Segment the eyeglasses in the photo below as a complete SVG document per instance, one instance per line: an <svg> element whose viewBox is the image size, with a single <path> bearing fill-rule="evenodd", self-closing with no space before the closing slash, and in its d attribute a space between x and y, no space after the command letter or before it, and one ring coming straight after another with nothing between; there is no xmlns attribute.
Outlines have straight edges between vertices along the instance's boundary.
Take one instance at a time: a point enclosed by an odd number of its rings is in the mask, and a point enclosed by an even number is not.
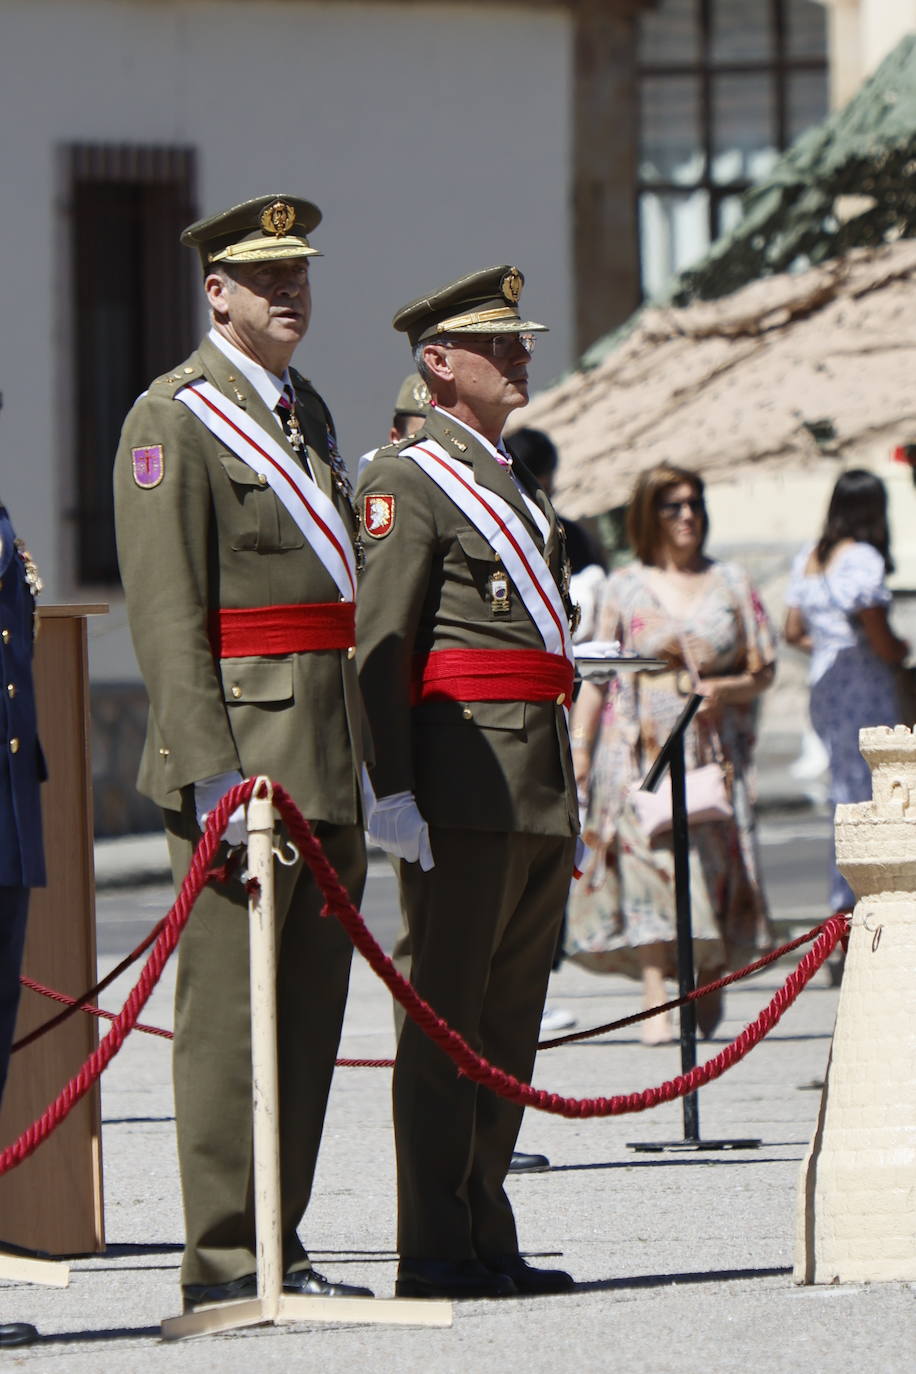
<svg viewBox="0 0 916 1374"><path fill-rule="evenodd" d="M704 502L699 498L694 497L680 501L673 501L661 502L658 506L658 512L663 519L674 520L678 518L683 507L687 507L692 515L699 516L705 512Z"/></svg>
<svg viewBox="0 0 916 1374"><path fill-rule="evenodd" d="M482 353L498 360L505 360L511 356L519 343L523 347L529 356L533 354L536 342L536 335L532 333L501 333L489 336L481 335L462 335L442 341L445 348L458 347Z"/></svg>

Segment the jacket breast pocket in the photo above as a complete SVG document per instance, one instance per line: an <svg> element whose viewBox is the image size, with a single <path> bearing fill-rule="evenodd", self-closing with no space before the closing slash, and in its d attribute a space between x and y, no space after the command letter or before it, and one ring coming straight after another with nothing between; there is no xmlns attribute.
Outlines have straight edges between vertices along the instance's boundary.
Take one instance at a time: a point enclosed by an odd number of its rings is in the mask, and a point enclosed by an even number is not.
<svg viewBox="0 0 916 1374"><path fill-rule="evenodd" d="M475 528L460 528L454 534L460 552L459 561L466 568L475 587L485 605L480 608L488 620L490 616L492 595L491 577L501 566L494 549Z"/></svg>
<svg viewBox="0 0 916 1374"><path fill-rule="evenodd" d="M285 508L267 484L266 480L244 461L228 453L220 453L220 464L235 499L235 508L231 543L234 550L270 553L303 547L304 537Z"/></svg>
<svg viewBox="0 0 916 1374"><path fill-rule="evenodd" d="M254 658L222 658L219 663L224 696L227 705L250 705L286 707L294 700L292 660L288 659L270 660Z"/></svg>

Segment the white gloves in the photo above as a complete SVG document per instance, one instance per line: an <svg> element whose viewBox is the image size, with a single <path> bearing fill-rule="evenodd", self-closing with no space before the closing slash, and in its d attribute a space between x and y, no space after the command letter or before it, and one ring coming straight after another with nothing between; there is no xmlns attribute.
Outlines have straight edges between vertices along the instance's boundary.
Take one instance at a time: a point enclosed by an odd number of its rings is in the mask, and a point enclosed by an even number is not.
<svg viewBox="0 0 916 1374"><path fill-rule="evenodd" d="M367 817L367 827L370 838L389 854L410 862L418 862L424 871L430 870L434 865L427 824L418 809L412 792L403 792L376 799Z"/></svg>
<svg viewBox="0 0 916 1374"><path fill-rule="evenodd" d="M194 788L195 809L199 826L203 831L209 813L229 790L244 780L240 772L234 770L195 782ZM247 830L244 807L239 805L230 815L224 834L225 841L231 847L244 846L247 842Z"/></svg>

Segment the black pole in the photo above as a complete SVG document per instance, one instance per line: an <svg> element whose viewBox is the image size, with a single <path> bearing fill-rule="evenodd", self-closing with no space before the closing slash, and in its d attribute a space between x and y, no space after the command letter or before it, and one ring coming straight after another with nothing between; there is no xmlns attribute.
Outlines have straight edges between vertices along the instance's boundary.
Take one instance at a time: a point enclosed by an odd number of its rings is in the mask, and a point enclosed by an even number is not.
<svg viewBox="0 0 916 1374"><path fill-rule="evenodd" d="M672 831L676 917L677 961L679 996L683 998L695 990L692 942L692 926L689 863L689 839L686 800L686 779L683 731L676 733L670 755L670 773L672 797ZM687 1074L696 1066L696 1026L695 1003L691 1000L679 1008L680 1049L682 1073ZM684 1140L699 1141L699 1109L697 1092L693 1092L683 1097Z"/></svg>
<svg viewBox="0 0 916 1374"><path fill-rule="evenodd" d="M689 832L686 799L686 774L683 736L705 698L693 693L687 700L679 717L642 784L643 790L656 791L666 769L670 769L672 796L672 843L674 862L675 905L679 994L682 998L695 990L693 961L689 861ZM630 1142L627 1147L638 1151L661 1152L668 1150L719 1150L757 1148L761 1143L759 1139L738 1139L701 1141L699 1131L698 1093L694 1092L683 1097L684 1140L680 1142ZM695 1002L689 1001L679 1009L681 1064L684 1075L696 1066L696 1027Z"/></svg>

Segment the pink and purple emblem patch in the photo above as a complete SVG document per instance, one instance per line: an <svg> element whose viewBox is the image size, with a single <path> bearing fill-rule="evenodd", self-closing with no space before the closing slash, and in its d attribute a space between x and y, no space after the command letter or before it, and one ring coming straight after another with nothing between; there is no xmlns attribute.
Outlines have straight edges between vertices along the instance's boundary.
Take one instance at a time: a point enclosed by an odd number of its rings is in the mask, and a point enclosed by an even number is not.
<svg viewBox="0 0 916 1374"><path fill-rule="evenodd" d="M139 487L148 489L156 486L162 481L164 474L164 449L162 445L136 448L131 449L133 478Z"/></svg>

